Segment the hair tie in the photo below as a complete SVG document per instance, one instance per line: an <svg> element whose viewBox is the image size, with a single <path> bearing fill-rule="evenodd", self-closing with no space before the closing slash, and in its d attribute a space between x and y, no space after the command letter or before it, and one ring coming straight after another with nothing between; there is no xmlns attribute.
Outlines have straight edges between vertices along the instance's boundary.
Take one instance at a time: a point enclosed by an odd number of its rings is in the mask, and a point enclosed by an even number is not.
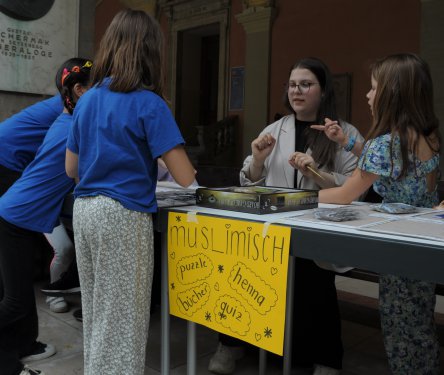
<svg viewBox="0 0 444 375"><path fill-rule="evenodd" d="M66 69L68 68L64 68L61 79L61 83L63 87L63 85L65 80L69 75L70 73L71 72Z"/></svg>

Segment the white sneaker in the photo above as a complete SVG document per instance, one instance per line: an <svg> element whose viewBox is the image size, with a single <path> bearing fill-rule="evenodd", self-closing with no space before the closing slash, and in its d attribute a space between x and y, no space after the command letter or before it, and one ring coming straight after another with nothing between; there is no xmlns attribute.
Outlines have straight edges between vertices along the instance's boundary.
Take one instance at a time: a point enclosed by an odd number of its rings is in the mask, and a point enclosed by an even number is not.
<svg viewBox="0 0 444 375"><path fill-rule="evenodd" d="M48 296L47 298L46 296L46 302L49 306L50 310L51 311L55 313L63 313L68 311L69 309L68 305L64 297L59 296L59 297Z"/></svg>
<svg viewBox="0 0 444 375"><path fill-rule="evenodd" d="M339 375L341 371L337 369L326 366L315 364L313 375Z"/></svg>
<svg viewBox="0 0 444 375"><path fill-rule="evenodd" d="M235 362L245 356L245 349L242 347L232 347L224 345L220 343L214 355L210 360L208 370L216 374L226 375L234 373L235 367Z"/></svg>
<svg viewBox="0 0 444 375"><path fill-rule="evenodd" d="M19 375L45 375L42 370L33 369L25 365L23 369Z"/></svg>

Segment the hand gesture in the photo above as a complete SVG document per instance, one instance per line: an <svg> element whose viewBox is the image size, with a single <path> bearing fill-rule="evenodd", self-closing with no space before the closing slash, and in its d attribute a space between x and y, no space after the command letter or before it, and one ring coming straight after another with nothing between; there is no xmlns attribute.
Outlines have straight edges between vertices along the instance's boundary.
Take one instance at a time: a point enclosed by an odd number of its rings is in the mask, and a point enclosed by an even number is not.
<svg viewBox="0 0 444 375"><path fill-rule="evenodd" d="M290 155L289 160L290 165L294 168L301 172L304 176L313 177L313 173L309 168L317 172L317 168L314 159L310 155L303 153L299 152L295 152Z"/></svg>
<svg viewBox="0 0 444 375"><path fill-rule="evenodd" d="M346 145L348 141L347 137L344 133L342 128L338 123L338 121L334 121L328 118L325 118L325 125L312 125L311 128L321 131L324 131L325 135L331 140L337 143L341 146L342 146Z"/></svg>
<svg viewBox="0 0 444 375"><path fill-rule="evenodd" d="M261 135L257 138L251 143L252 153L253 159L258 163L263 164L265 160L271 153L276 143L276 139L269 133Z"/></svg>

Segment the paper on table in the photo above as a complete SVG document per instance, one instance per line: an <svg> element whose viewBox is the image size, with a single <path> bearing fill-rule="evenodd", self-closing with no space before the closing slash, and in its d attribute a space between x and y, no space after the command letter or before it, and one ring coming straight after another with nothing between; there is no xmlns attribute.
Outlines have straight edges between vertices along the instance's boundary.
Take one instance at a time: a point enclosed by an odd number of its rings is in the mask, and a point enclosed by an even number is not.
<svg viewBox="0 0 444 375"><path fill-rule="evenodd" d="M410 219L405 220L397 220L371 226L367 227L358 228L359 230L406 236L413 237L444 241L444 224L421 221Z"/></svg>

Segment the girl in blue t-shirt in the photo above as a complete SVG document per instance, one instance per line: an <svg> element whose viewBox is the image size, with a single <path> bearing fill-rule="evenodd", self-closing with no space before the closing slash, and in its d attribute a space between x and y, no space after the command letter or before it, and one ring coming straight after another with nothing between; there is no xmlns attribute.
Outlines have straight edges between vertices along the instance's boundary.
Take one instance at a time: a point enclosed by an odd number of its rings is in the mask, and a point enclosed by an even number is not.
<svg viewBox="0 0 444 375"><path fill-rule="evenodd" d="M34 158L36 153L42 142L50 126L63 110L63 103L59 94L50 98L34 104L26 108L0 123L0 153L0 197L6 192L21 175L23 171ZM74 246L67 235L64 227L61 225L51 234L47 234L46 237L48 241L54 249L55 254L60 254L53 263L55 267L51 267L51 275L55 272L59 275L64 271L64 264L69 262L69 257L64 254L73 253ZM66 311L68 307L63 297L50 297L47 301L51 311L58 312ZM0 281L0 297L2 287Z"/></svg>
<svg viewBox="0 0 444 375"><path fill-rule="evenodd" d="M25 168L34 158L38 148L41 144L50 126L63 110L63 103L59 94L50 98L34 104L24 109L0 123L0 196L18 179Z"/></svg>
<svg viewBox="0 0 444 375"><path fill-rule="evenodd" d="M372 69L371 88L367 95L373 116L373 123L364 145L345 135L334 121L327 120L326 126L315 126L320 130L324 130L328 137L337 142L360 157L358 167L352 176L342 187L324 190L319 192L319 202L348 204L372 185L375 191L388 203L399 202L422 207L433 207L438 203L437 188L440 143L439 124L433 109L433 87L429 67L419 56L412 54L400 54L387 57L375 63ZM440 356L434 320L435 296L435 284L393 275L381 275L379 282L379 299L381 320L385 347L392 373L396 375L415 374L432 375L440 373L439 364Z"/></svg>
<svg viewBox="0 0 444 375"><path fill-rule="evenodd" d="M40 233L51 233L57 224L65 196L74 188L74 181L66 175L65 167L66 142L72 121L72 111L77 100L89 88L89 74L92 62L84 59L70 59L62 65L60 72L60 90L65 108L49 129L33 160L26 168L21 176L0 199L0 272L4 295L0 297L0 367L2 375L16 375L43 374L39 370L35 370L23 365L21 361L39 360L55 353L54 347L36 341L38 334L38 320L34 295L33 278L34 251L36 238Z"/></svg>
<svg viewBox="0 0 444 375"><path fill-rule="evenodd" d="M21 175L24 170L34 158L50 126L63 111L63 103L60 93L50 98L34 104L7 119L0 124L0 179L0 197L6 192ZM51 232L44 235L54 250L54 257L50 267L51 281L56 281L67 268L74 258L74 246L64 227L61 223ZM53 312L66 312L69 308L63 296L47 297L46 301ZM57 74L56 85L59 91L61 90L61 76L64 65L62 65Z"/></svg>
<svg viewBox="0 0 444 375"><path fill-rule="evenodd" d="M74 193L73 224L82 297L84 344L84 375L106 374L111 375L131 374L136 375L143 374L150 313L151 286L153 270L153 234L152 215L157 209L155 194L157 175L157 158L161 157L177 183L185 187L193 183L195 173L183 147L184 140L163 97L162 76L162 35L157 21L143 11L126 10L117 14L106 31L97 54L92 76L94 87L83 96L77 105L67 145L66 168L68 175L80 179Z"/></svg>

